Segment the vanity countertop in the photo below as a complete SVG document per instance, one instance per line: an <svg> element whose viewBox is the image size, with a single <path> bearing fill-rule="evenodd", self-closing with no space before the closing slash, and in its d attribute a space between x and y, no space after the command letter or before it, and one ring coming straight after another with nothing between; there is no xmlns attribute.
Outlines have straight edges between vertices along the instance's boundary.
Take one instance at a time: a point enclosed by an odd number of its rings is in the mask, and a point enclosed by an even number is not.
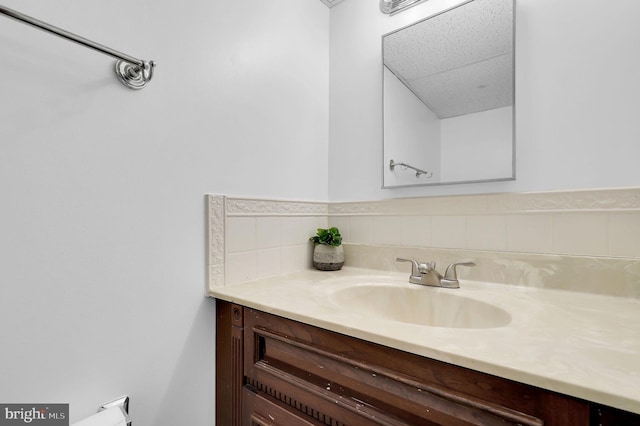
<svg viewBox="0 0 640 426"><path fill-rule="evenodd" d="M331 295L336 289L366 283L382 283L403 286L416 286L407 282L408 274L346 267L340 271L326 272L311 270L214 289L210 296L412 353L640 414L640 300L559 290L549 290L461 280L459 289L423 287L424 292L453 292L458 295L492 304L505 310L513 317L509 324L501 327L472 329L431 327L391 321L346 311L332 301Z"/></svg>

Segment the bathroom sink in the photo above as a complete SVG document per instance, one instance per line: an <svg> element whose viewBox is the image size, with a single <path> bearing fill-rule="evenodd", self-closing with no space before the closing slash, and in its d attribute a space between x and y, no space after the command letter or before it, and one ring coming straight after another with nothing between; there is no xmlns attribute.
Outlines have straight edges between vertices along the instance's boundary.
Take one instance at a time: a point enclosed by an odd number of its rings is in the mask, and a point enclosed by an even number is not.
<svg viewBox="0 0 640 426"><path fill-rule="evenodd" d="M396 285L365 284L339 289L332 293L330 297L333 303L348 311L381 319L405 323L436 327L481 329L500 327L509 324L511 320L510 314L504 310L491 304L455 294L455 290L440 290L416 285L411 287Z"/></svg>

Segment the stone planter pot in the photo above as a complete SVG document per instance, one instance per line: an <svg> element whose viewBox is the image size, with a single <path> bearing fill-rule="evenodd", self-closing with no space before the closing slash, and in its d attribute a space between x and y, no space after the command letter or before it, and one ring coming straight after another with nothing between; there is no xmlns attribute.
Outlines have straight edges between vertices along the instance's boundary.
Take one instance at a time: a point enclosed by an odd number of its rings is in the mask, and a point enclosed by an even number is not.
<svg viewBox="0 0 640 426"><path fill-rule="evenodd" d="M344 251L342 245L338 246L337 247L323 244L316 244L313 253L313 264L315 268L319 270L330 271L340 270L344 264Z"/></svg>

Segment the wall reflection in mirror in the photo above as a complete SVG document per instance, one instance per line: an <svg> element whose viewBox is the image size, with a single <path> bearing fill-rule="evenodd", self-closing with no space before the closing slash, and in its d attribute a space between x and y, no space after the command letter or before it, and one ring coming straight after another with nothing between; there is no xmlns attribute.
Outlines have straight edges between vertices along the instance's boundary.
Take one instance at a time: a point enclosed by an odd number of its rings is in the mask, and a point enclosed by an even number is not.
<svg viewBox="0 0 640 426"><path fill-rule="evenodd" d="M383 36L382 45L383 67L384 131L383 188L406 186L515 179L514 151L514 0L471 0L439 14ZM417 174L415 169L427 172ZM413 167L404 167L400 163Z"/></svg>

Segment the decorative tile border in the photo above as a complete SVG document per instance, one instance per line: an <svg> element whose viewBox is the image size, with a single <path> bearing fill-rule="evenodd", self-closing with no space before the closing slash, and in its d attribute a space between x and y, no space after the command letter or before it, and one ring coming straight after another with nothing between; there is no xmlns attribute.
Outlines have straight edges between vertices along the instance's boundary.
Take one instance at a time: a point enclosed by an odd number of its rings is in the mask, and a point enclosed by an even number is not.
<svg viewBox="0 0 640 426"><path fill-rule="evenodd" d="M220 195L206 195L207 205L207 242L208 274L208 289L223 286L225 282L225 197Z"/></svg>
<svg viewBox="0 0 640 426"><path fill-rule="evenodd" d="M629 212L640 211L640 188L615 189L516 193L431 197L392 199L374 201L329 203L329 214L334 216L347 215L395 215L410 216L427 214L432 215L475 215L498 214L552 213L620 211Z"/></svg>
<svg viewBox="0 0 640 426"><path fill-rule="evenodd" d="M226 200L226 214L229 216L241 216L246 215L253 216L257 215L261 216L294 215L298 216L307 215L317 216L322 215L324 216L328 214L328 207L327 203L297 201L287 201L264 199L233 198L229 197Z"/></svg>
<svg viewBox="0 0 640 426"><path fill-rule="evenodd" d="M512 213L572 212L581 211L597 212L624 211L640 211L640 188L622 188L619 189L564 191L494 195L487 196L487 206L495 212Z"/></svg>

